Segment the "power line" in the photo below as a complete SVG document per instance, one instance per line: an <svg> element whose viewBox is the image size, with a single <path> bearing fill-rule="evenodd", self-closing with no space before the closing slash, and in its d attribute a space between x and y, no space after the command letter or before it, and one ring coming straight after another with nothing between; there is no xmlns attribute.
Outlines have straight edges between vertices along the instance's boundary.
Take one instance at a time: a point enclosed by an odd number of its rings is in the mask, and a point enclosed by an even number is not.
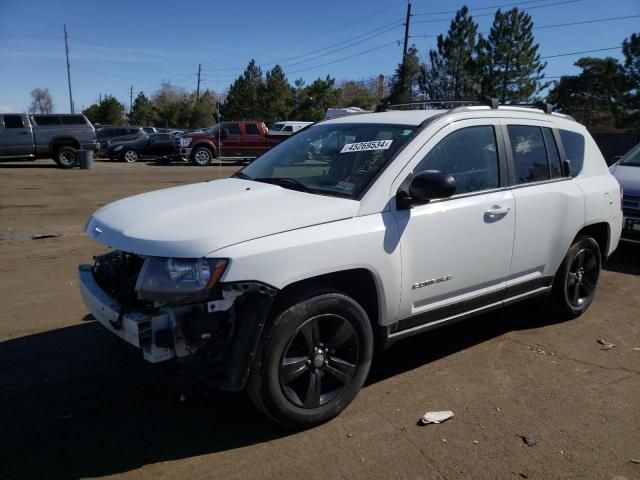
<svg viewBox="0 0 640 480"><path fill-rule="evenodd" d="M617 17L613 17L601 19L597 19L581 21L559 24L541 26L535 27L534 25L533 29L542 29L560 27L578 25L595 23L599 23L607 21L614 21L627 19L636 18L640 17L640 15L628 15L630 16Z"/></svg>
<svg viewBox="0 0 640 480"><path fill-rule="evenodd" d="M314 69L333 64L349 59L364 55L364 54L379 50L390 45L394 44L399 45L399 42L395 40L394 41L386 43L370 49L363 51L325 63L293 71L290 71L287 73L292 74L297 73Z"/></svg>
<svg viewBox="0 0 640 480"><path fill-rule="evenodd" d="M640 17L640 15L629 15L631 16L613 17L606 18L600 19L596 19L557 24L538 26L533 26L532 28L533 30L540 29L544 29L570 26L586 24L599 23L610 21L624 20L629 19L636 18ZM411 38L427 38L436 37L439 35L412 35ZM488 34L490 32L481 32L484 34Z"/></svg>
<svg viewBox="0 0 640 480"><path fill-rule="evenodd" d="M283 68L287 68L314 60L352 47L377 37L382 34L392 30L396 28L400 24L396 24L391 28L375 34L342 47L326 52L322 54L299 61L294 63L288 64L282 64Z"/></svg>
<svg viewBox="0 0 640 480"><path fill-rule="evenodd" d="M354 40L371 35L371 38L389 31L398 26L402 25L401 21L395 21L381 26L338 42L301 54L271 62L261 64L262 66L266 66L280 64L285 64L290 61L309 56L353 41ZM218 69L208 69L212 72L220 72L241 71L246 67L242 67ZM355 45L362 42L357 42L352 44Z"/></svg>
<svg viewBox="0 0 640 480"><path fill-rule="evenodd" d="M618 46L616 47L612 47L596 49L576 52L565 53L546 56L543 56L539 58L541 59L546 59L562 57L566 56L579 55L590 53L605 51L618 50L622 47Z"/></svg>
<svg viewBox="0 0 640 480"><path fill-rule="evenodd" d="M530 1L518 2L513 2L506 4L496 5L483 7L471 8L470 7L469 11L489 10L506 7L515 6L536 3L547 2L551 0L528 0ZM432 12L418 13L412 15L414 16L429 16L436 15L455 14L460 10L456 11L448 11Z"/></svg>
<svg viewBox="0 0 640 480"><path fill-rule="evenodd" d="M526 11L543 8L580 2L584 0L564 0L564 1L547 4L538 6L528 7ZM415 21L414 24L436 23L449 21L452 20L448 17L446 18L437 19L429 20L425 20ZM473 18L493 16L496 14L494 13L488 13L486 14L472 15Z"/></svg>
<svg viewBox="0 0 640 480"><path fill-rule="evenodd" d="M362 21L390 10L406 2L402 0L398 2L365 16L361 16L356 19L344 24L342 24L329 30L307 37L297 41L289 42L282 46L270 50L257 53L256 56L258 56L287 48L292 44L298 44L305 43L308 41L351 26L355 23L360 23Z"/></svg>

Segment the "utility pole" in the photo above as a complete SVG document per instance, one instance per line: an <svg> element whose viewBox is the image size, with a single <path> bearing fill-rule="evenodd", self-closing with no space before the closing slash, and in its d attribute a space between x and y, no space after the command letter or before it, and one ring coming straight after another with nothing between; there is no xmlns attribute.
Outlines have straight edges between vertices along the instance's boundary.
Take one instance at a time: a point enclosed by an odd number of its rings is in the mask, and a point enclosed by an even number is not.
<svg viewBox="0 0 640 480"><path fill-rule="evenodd" d="M68 37L67 33L66 24L64 24L64 35L66 55L66 59L68 79L69 96L70 106L70 113L74 114L74 105L73 101L71 84L70 71L69 54L68 41Z"/></svg>
<svg viewBox="0 0 640 480"><path fill-rule="evenodd" d="M98 104L101 104L102 102L102 95L100 92L99 96L99 100Z"/></svg>
<svg viewBox="0 0 640 480"><path fill-rule="evenodd" d="M129 118L129 124L131 124L132 103L133 99L133 88L131 84L130 89L130 99Z"/></svg>
<svg viewBox="0 0 640 480"><path fill-rule="evenodd" d="M403 63L404 63L406 55L407 55L408 44L410 24L411 12L411 2L408 2L407 7L406 19L405 26L404 45L403 50Z"/></svg>
<svg viewBox="0 0 640 480"><path fill-rule="evenodd" d="M200 90L201 72L201 64L199 64L198 68L197 81L196 100L197 102L199 99Z"/></svg>

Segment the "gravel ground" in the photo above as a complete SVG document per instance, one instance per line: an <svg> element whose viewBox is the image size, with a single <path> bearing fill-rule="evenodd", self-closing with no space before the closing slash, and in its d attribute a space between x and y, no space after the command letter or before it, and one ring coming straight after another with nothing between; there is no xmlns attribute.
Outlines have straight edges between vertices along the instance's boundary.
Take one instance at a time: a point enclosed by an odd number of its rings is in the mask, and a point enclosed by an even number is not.
<svg viewBox="0 0 640 480"><path fill-rule="evenodd" d="M163 166L152 163L129 164L97 162L94 170L60 171L50 160L0 166L0 478L78 478L108 476L154 478L413 478L517 478L640 479L640 248L621 247L606 265L595 302L585 316L557 324L531 303L492 313L402 342L376 358L367 384L351 406L335 421L301 433L284 430L264 418L242 393L195 392L180 403L167 383L164 369L144 363L139 353L102 330L82 305L76 279L76 265L105 250L82 234L83 223L99 206L128 195L232 174L238 167ZM453 410L456 417L441 425L419 426L415 423L426 410ZM616 345L609 350L601 349L599 338ZM537 440L536 446L526 446L521 435Z"/></svg>

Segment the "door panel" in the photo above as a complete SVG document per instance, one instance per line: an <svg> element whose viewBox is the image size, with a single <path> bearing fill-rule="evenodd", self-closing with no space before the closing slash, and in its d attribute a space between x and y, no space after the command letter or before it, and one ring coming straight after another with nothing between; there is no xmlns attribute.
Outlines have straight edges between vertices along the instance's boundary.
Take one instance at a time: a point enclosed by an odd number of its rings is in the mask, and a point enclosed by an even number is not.
<svg viewBox="0 0 640 480"><path fill-rule="evenodd" d="M265 137L260 135L260 131L257 124L253 123L244 123L245 130L244 141L244 151L245 155L252 157L256 157L260 155L264 150L265 142Z"/></svg>
<svg viewBox="0 0 640 480"><path fill-rule="evenodd" d="M512 250L515 213L512 193L507 190L432 203L396 213L402 234L401 243L403 264L402 273L403 292L401 306L403 316L412 315L467 299L473 296L503 290L509 272Z"/></svg>
<svg viewBox="0 0 640 480"><path fill-rule="evenodd" d="M457 191L451 198L431 201L407 210L398 210L393 199L390 206L399 226L402 257L402 279L401 318L421 314L483 295L494 293L497 300L505 288L510 269L516 213L513 195L507 185L504 148L499 122L485 119L456 122L443 128L433 136L408 164L392 185L392 196L401 188L405 188L411 174L424 170L439 170L454 177Z"/></svg>
<svg viewBox="0 0 640 480"><path fill-rule="evenodd" d="M243 140L239 124L229 124L222 127L228 130L229 134L221 139L220 151L222 156L234 157L243 155Z"/></svg>
<svg viewBox="0 0 640 480"><path fill-rule="evenodd" d="M11 156L28 155L34 153L33 137L27 119L25 115L13 115L5 114L3 117L4 128L0 128L0 135L2 135L2 141L0 142L3 146L0 155Z"/></svg>
<svg viewBox="0 0 640 480"><path fill-rule="evenodd" d="M512 285L544 276L554 275L573 239L576 233L584 223L584 201L582 192L572 178L558 178L561 173L558 167L558 152L554 137L549 129L554 127L550 122L513 120L503 120L502 123L508 159L511 166L512 180L515 185L512 189L517 213L515 226L513 260L508 284Z"/></svg>

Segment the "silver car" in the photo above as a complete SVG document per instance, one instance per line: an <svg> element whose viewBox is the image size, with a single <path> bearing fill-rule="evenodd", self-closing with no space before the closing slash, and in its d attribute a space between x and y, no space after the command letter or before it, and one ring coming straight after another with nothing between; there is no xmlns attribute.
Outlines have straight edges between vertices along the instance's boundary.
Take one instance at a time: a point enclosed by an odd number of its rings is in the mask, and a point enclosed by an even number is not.
<svg viewBox="0 0 640 480"><path fill-rule="evenodd" d="M621 237L621 241L640 244L640 143L628 151L623 157L610 167L610 171L616 178L620 184L623 190L623 229Z"/></svg>

